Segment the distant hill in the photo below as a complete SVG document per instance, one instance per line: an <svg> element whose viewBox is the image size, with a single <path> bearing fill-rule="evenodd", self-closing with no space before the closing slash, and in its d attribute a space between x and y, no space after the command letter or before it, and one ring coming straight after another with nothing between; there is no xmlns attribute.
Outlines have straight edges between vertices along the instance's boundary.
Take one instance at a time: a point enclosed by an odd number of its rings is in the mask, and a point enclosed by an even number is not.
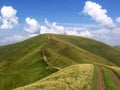
<svg viewBox="0 0 120 90"><path fill-rule="evenodd" d="M109 79L113 81L114 82L110 84L113 89L110 90L117 90L118 86L117 82L114 78L110 78L114 76L118 79L120 75L119 71L120 61L120 51L110 46L98 41L87 38L75 36L60 35L54 34L44 34L29 39L22 42L10 45L4 46L0 46L0 90L9 90L17 88L22 87L26 90L30 90L27 88L31 88L31 90L33 90L30 86L35 84L35 89L33 86L34 90L41 88L39 89L43 90L42 89L43 86L45 90L57 90L66 89L73 90L67 85L73 85L72 87L76 89L76 90L80 90L80 88L85 88L85 90L90 90L90 88L94 87L98 84L95 84L95 86L91 84L93 76L95 75L93 81L96 82L98 76L99 68L101 73L102 72L103 72L105 87L109 87L108 83L111 82ZM87 78L91 80L91 82L88 82L84 83L84 79L83 81L78 81L83 79L82 78L83 77ZM83 83L81 87L75 86L76 85L72 82L75 82L74 80L79 80L76 82L78 84ZM87 72L91 71L92 69L93 71L86 76ZM84 76L79 76L79 74L77 73L80 73ZM25 85L29 85L24 88ZM67 79L67 76L71 76L69 77ZM67 81L63 80L68 80L68 83ZM49 87L53 86L53 88ZM78 75L77 77L74 76ZM88 67L93 67L91 68Z"/></svg>
<svg viewBox="0 0 120 90"><path fill-rule="evenodd" d="M120 50L120 46L115 46L116 49Z"/></svg>

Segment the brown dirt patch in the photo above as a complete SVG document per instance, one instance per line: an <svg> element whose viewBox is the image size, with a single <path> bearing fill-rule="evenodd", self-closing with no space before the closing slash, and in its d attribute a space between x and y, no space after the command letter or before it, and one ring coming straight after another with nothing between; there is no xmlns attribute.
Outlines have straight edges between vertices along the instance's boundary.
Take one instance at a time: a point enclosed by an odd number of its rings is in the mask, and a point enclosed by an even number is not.
<svg viewBox="0 0 120 90"><path fill-rule="evenodd" d="M105 90L105 86L102 73L102 71L99 67L98 72L98 89L101 90Z"/></svg>

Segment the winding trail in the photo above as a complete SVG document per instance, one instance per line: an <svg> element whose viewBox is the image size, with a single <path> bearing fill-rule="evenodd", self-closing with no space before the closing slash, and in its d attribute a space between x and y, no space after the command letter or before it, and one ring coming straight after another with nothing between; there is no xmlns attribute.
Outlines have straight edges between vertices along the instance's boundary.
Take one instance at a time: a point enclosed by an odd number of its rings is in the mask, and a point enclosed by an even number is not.
<svg viewBox="0 0 120 90"><path fill-rule="evenodd" d="M49 63L45 53L45 49L44 51L45 46L44 48L41 49L43 57L43 60L51 67L55 69L60 70L60 68L54 66L50 63ZM49 43L52 39L56 38L49 35L48 37L47 35L47 37Z"/></svg>
<svg viewBox="0 0 120 90"><path fill-rule="evenodd" d="M60 68L56 67L49 63L45 54L44 50L42 51L43 59L50 67L51 67L55 69L60 70Z"/></svg>
<svg viewBox="0 0 120 90"><path fill-rule="evenodd" d="M98 89L101 90L105 90L105 84L103 78L102 71L99 67L98 69Z"/></svg>

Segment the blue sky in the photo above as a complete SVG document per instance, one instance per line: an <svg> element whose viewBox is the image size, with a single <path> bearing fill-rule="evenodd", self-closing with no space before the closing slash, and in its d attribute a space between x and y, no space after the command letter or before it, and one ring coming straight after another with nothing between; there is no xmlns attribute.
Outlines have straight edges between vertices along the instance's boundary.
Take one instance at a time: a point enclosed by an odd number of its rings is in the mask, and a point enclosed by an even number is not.
<svg viewBox="0 0 120 90"><path fill-rule="evenodd" d="M34 36L45 33L54 33L61 34L74 35L92 38L106 43L110 45L120 45L120 38L119 40L120 32L120 11L119 13L120 8L120 4L118 0L114 1L114 0L67 0L13 0L1 0L0 3L0 45L5 45L21 41Z"/></svg>

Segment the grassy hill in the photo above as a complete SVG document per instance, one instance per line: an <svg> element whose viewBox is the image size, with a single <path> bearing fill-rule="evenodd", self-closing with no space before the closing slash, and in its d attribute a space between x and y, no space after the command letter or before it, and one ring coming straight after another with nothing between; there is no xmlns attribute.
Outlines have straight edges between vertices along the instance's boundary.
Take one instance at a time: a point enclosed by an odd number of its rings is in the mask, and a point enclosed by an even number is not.
<svg viewBox="0 0 120 90"><path fill-rule="evenodd" d="M94 67L94 71L96 72L98 66L102 67L102 72L106 72L110 70L114 71L115 75L120 76L119 70L117 71L116 69L110 68L111 67L115 67L115 68L120 66L120 51L112 47L100 42L90 39L81 37L73 36L62 35L48 34L43 34L29 39L22 42L10 45L4 46L0 46L0 90L9 90L13 89L34 83L40 82L40 86L43 85L43 87L46 86L45 90L48 90L48 85L53 85L54 87L57 83L58 85L55 89L58 87L61 87L61 85L65 83L66 86L66 82L62 83L61 79L62 75L66 74L65 77L66 75L65 79L71 73L77 75L77 72L81 71L82 69L78 67L82 67L86 68L85 71L82 72L86 72L88 66L93 67ZM87 81L86 83L88 86L83 87L86 88L90 88L92 80L88 85ZM67 78L69 82L69 79L75 78L74 75ZM92 76L96 75L95 77L97 78L97 72L96 74L91 72ZM54 81L56 77L60 77L58 81ZM47 78L54 78L52 83L50 79L48 80ZM78 75L78 79L82 78L82 77ZM107 65L107 66L111 66L106 68L103 67ZM107 78L107 74L110 74L108 73L104 73ZM85 78L90 78L89 75L84 77L87 77ZM81 81L78 80L78 85ZM83 88L81 85L79 88ZM45 81L43 83L42 79L43 80ZM114 84L113 86L117 84L113 83ZM90 69L88 69L88 71L88 73ZM69 88L71 87L67 87L65 88ZM55 90L53 89L51 88L51 90ZM84 75L84 73L83 73L83 77ZM69 83L72 84L72 83L73 82ZM59 82L60 84L60 86L59 86ZM77 71L74 70L76 69ZM113 89L116 90L118 89Z"/></svg>

